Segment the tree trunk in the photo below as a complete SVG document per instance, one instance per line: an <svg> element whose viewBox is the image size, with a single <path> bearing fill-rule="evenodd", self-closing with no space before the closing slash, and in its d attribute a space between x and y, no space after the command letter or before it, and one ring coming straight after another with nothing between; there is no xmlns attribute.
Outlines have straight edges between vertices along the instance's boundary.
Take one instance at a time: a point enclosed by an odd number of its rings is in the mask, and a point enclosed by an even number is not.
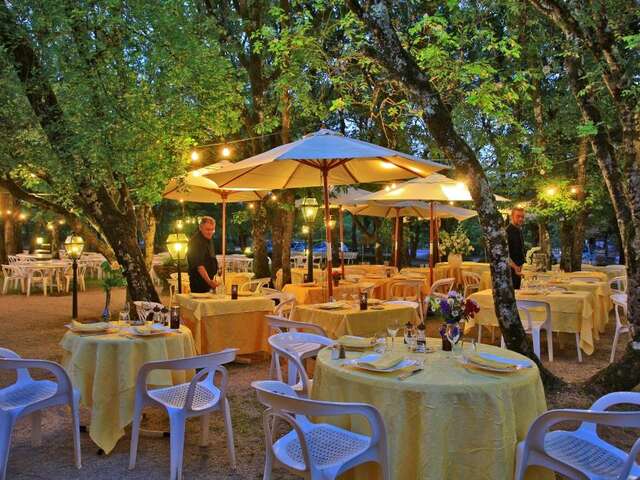
<svg viewBox="0 0 640 480"><path fill-rule="evenodd" d="M255 202L255 212L253 216L252 225L253 259L254 257L253 267L254 273L256 278L262 278L271 277L270 272L265 239L267 227L267 213L264 203L267 201L263 198L262 200Z"/></svg>
<svg viewBox="0 0 640 480"><path fill-rule="evenodd" d="M582 254L584 247L585 232L586 228L587 212L586 208L584 208L584 204L586 197L587 157L590 146L588 138L583 137L580 141L578 153L578 161L576 175L576 200L581 203L582 207L576 215L572 241L571 271L580 271L582 263Z"/></svg>
<svg viewBox="0 0 640 480"><path fill-rule="evenodd" d="M560 262L560 269L566 272L570 272L573 271L572 261L573 257L573 249L574 245L573 240L573 234L576 222L572 218L562 220L560 226L561 255Z"/></svg>
<svg viewBox="0 0 640 480"><path fill-rule="evenodd" d="M283 221L279 205L276 205L273 210L275 210L271 216L271 234L272 248L271 257L272 261L271 268L271 276L273 281L275 282L276 274L283 266L282 260L283 246Z"/></svg>
<svg viewBox="0 0 640 480"><path fill-rule="evenodd" d="M136 211L136 224L138 232L144 243L144 252L145 264L150 271L153 261L155 236L157 225L157 220L152 206L147 204L137 206Z"/></svg>
<svg viewBox="0 0 640 480"><path fill-rule="evenodd" d="M546 270L550 270L551 258L551 244L550 237L546 221L542 220L538 224L538 239L541 252L545 254L545 266Z"/></svg>
<svg viewBox="0 0 640 480"><path fill-rule="evenodd" d="M4 215L4 238L6 254L9 255L15 255L18 251L18 246L16 240L16 213L17 205L14 196L10 194L3 194L4 201L0 208L0 215Z"/></svg>
<svg viewBox="0 0 640 480"><path fill-rule="evenodd" d="M291 243L293 238L293 234L295 215L295 210L294 206L295 202L295 194L293 190L285 190L280 193L280 197L283 207L281 211L283 221L282 224L282 258L283 280L283 285L285 285L292 282L291 277Z"/></svg>
<svg viewBox="0 0 640 480"><path fill-rule="evenodd" d="M449 110L432 84L428 73L420 69L415 59L403 46L392 24L387 2L382 0L368 0L361 5L357 0L347 0L348 7L362 20L377 42L376 48L370 47L367 53L377 58L387 67L388 71L408 88L421 105L428 129L443 154L455 167L458 173L465 176L477 211L484 238L487 245L493 283L493 294L496 316L508 347L529 357L538 365L544 382L548 386L557 386L563 383L545 369L533 351L525 333L517 309L508 260L507 239L502 219L486 175L474 152L455 130Z"/></svg>

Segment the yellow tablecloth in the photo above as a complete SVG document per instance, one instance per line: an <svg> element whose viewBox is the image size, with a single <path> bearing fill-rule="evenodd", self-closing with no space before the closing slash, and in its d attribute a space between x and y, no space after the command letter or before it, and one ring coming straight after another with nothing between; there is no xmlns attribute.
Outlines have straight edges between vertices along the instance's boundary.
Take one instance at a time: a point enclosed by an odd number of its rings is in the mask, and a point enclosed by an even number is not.
<svg viewBox="0 0 640 480"><path fill-rule="evenodd" d="M591 283L576 281L571 281L566 287L571 291L585 291L591 293L592 297L592 308L594 313L595 333L604 333L607 324L609 320L609 313L612 306L610 299L611 292L608 282L603 282Z"/></svg>
<svg viewBox="0 0 640 480"><path fill-rule="evenodd" d="M598 271L581 271L579 272L573 272L564 274L562 278L569 278L573 279L578 278L598 278L599 281L604 282L608 282L609 278L608 279L607 273Z"/></svg>
<svg viewBox="0 0 640 480"><path fill-rule="evenodd" d="M304 286L297 284L288 284L283 289L284 292L292 294L296 297L296 304L311 304L328 302L328 290L325 284L316 282L316 286ZM346 295L350 301L352 295L358 295L360 291L360 284L353 284L343 283L337 287L333 286L333 295L336 300L342 300L344 295Z"/></svg>
<svg viewBox="0 0 640 480"><path fill-rule="evenodd" d="M461 263L460 272L452 270L447 262L437 263L434 267L434 281L440 280L446 278L452 277L457 279L460 278L462 271L469 271L478 274L482 278L484 274L488 274L488 282L489 288L491 283L490 270L489 263L471 262L466 261ZM429 267L406 267L401 270L401 273L412 272L423 273L429 282ZM486 276L484 282L487 282Z"/></svg>
<svg viewBox="0 0 640 480"><path fill-rule="evenodd" d="M614 265L598 266L587 264L582 264L580 269L584 272L598 272L607 274L607 279L610 280L616 277L621 276L626 276L626 265ZM552 270L559 270L559 265L554 265Z"/></svg>
<svg viewBox="0 0 640 480"><path fill-rule="evenodd" d="M532 421L547 408L542 384L536 366L510 374L494 374L469 370L458 363L453 353L441 351L441 340L430 339L428 344L437 351L428 355L412 354L425 360L425 370L403 381L397 381L397 374L378 374L342 367L340 361L331 360L329 351L321 350L316 363L312 399L342 402L363 402L376 406L384 419L388 440L388 453L392 480L488 479L512 479L514 471L516 443L524 439ZM370 434L366 422L360 417L343 417L330 418L331 423L362 433ZM382 478L376 464L368 463L349 472L343 477L367 480ZM481 350L510 358L525 358L513 352L482 345ZM554 478L548 472L529 470L528 479ZM406 347L396 340L396 351L406 351ZM348 353L349 357L359 355Z"/></svg>
<svg viewBox="0 0 640 480"><path fill-rule="evenodd" d="M227 296L218 298L202 299L194 299L187 295L177 295L184 323L192 330L197 352L200 354L217 352L225 348L239 348L238 354L244 354L262 351L268 351L268 342L269 330L264 316L273 313L274 304L272 300L262 296L240 297L236 300L232 300Z"/></svg>
<svg viewBox="0 0 640 480"><path fill-rule="evenodd" d="M113 449L118 441L124 434L124 427L131 423L133 416L136 380L138 371L143 364L150 361L182 358L196 355L193 337L188 328L182 325L180 332L146 338L135 337L135 339L116 334L87 336L67 332L59 343L64 350L62 363L69 374L73 384L80 392L82 405L91 409L91 420L89 428L89 435L94 442L107 453ZM190 372L157 370L148 375L148 383L155 386L167 386L188 381Z"/></svg>
<svg viewBox="0 0 640 480"><path fill-rule="evenodd" d="M383 310L374 310L370 308L364 312L348 304L346 308L331 310L324 310L311 305L297 305L292 312L292 320L321 325L331 338L338 338L343 335L371 336L377 333L386 331L386 327L397 320L400 327L410 321L415 323L419 320L416 310L410 307L395 305L385 305Z"/></svg>
<svg viewBox="0 0 640 480"><path fill-rule="evenodd" d="M519 299L542 301L550 304L552 320L552 330L557 332L574 333L580 333L580 347L586 354L591 355L595 348L594 338L597 334L595 329L592 294L584 291L576 291L569 294L560 292L554 292L543 295L525 295L517 291L515 296ZM485 290L474 293L469 297L477 302L480 308L475 318L466 323L466 328L470 328L476 324L493 326L497 326L498 322L495 315L492 290Z"/></svg>
<svg viewBox="0 0 640 480"><path fill-rule="evenodd" d="M387 270L390 270L392 274L397 272L397 268L383 265L345 265L345 275L356 274L360 272L375 274L385 276ZM307 273L307 268L291 268L291 283L294 284L305 283L305 276ZM325 278L325 270L314 268L313 273L314 277L314 281L322 283ZM276 274L276 286L281 289L283 285L282 278L282 270L280 269ZM339 264L332 267L336 270L340 271L340 266Z"/></svg>

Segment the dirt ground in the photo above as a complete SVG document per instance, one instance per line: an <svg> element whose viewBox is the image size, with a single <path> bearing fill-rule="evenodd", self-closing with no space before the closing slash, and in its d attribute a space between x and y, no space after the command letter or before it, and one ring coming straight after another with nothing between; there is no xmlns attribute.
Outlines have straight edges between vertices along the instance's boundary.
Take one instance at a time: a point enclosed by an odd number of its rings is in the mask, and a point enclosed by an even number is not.
<svg viewBox="0 0 640 480"><path fill-rule="evenodd" d="M65 408L52 408L43 414L43 442L41 447L32 448L30 444L30 423L23 419L14 430L7 474L9 479L145 479L167 478L169 469L169 443L167 438L141 437L136 470L128 471L129 433L122 439L110 455L101 455L86 433L82 433L82 470L74 469L72 457L72 441L69 416ZM263 410L250 386L251 380L268 378L268 361L257 361L249 365L230 365L230 400L238 465L235 471L231 470L228 459L223 425L218 415L211 415L209 447L198 447L199 423L196 419L188 422L184 456L184 479L257 479L262 477L264 441L261 415ZM40 292L28 297L14 293L0 296L0 346L10 348L26 358L37 358L61 361L62 353L59 341L65 331L64 324L70 320L71 300L69 294L44 297ZM610 353L613 329L610 320L606 334L596 343L596 352L591 356L585 356L582 364L577 363L575 344L568 335L561 350L557 342L554 347L555 361L549 365L543 349L543 359L551 371L566 380L576 382L584 380L607 364ZM89 290L79 293L79 318L100 316L105 295L98 287L89 285ZM560 393L548 398L549 408L568 407L585 408L592 400L581 395ZM158 410L145 410L149 413L142 427L168 430L166 414ZM628 448L637 437L637 433L629 431L606 434ZM124 290L118 290L113 294L112 309L116 314L124 303ZM0 387L12 381L12 377L2 371L0 375ZM296 478L281 470L275 470L274 478ZM428 328L429 335L435 337L438 325L432 321ZM89 419L88 411L82 411L81 420L85 425ZM490 334L485 333L484 341L490 341Z"/></svg>

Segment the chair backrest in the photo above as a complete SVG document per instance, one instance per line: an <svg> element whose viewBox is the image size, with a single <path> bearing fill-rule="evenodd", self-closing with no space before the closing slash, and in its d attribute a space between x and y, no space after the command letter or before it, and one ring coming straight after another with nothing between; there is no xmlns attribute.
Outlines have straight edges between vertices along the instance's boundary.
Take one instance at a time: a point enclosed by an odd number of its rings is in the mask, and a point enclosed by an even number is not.
<svg viewBox="0 0 640 480"><path fill-rule="evenodd" d="M365 416L371 432L369 448L379 445L379 449L385 457L384 462L386 463L387 440L384 422L378 410L371 405L359 403L343 403L312 400L301 398L290 386L278 381L253 381L252 386L256 391L258 400L268 408L263 418L267 448L273 448L278 426L272 419L281 419L290 425L296 433L300 444L305 473L309 471L314 457L309 453L313 446L309 444L305 434L311 424L307 417L354 415Z"/></svg>
<svg viewBox="0 0 640 480"><path fill-rule="evenodd" d="M18 262L19 260L19 258L13 255L9 255L7 256L9 264L13 264Z"/></svg>
<svg viewBox="0 0 640 480"><path fill-rule="evenodd" d="M304 343L311 343L326 346L333 345L335 342L328 337L310 333L292 332L275 334L269 337L268 341L273 350L276 355L276 369L278 380L282 380L281 371L279 367L278 356L283 356L289 363L288 368L296 368L302 384L302 392L305 396L309 394L310 388L310 381L305 369L296 351L291 348L294 345Z"/></svg>
<svg viewBox="0 0 640 480"><path fill-rule="evenodd" d="M137 315L139 320L145 321L149 315L153 311L155 307L159 307L161 310L165 306L161 303L156 302L138 301L133 301L135 307Z"/></svg>
<svg viewBox="0 0 640 480"><path fill-rule="evenodd" d="M473 272L463 270L461 271L463 283L464 287L479 287L481 280L481 276Z"/></svg>
<svg viewBox="0 0 640 480"><path fill-rule="evenodd" d="M543 309L545 312L545 318L544 322L551 322L551 313L550 306L547 302L530 300L517 300L516 303L518 310L525 312L526 319L527 325L524 327L528 330L531 331L533 327L533 323L532 310L538 310Z"/></svg>
<svg viewBox="0 0 640 480"><path fill-rule="evenodd" d="M451 290L452 290L455 283L455 278L446 278L435 281L431 286L430 291L430 296L442 297L446 297Z"/></svg>
<svg viewBox="0 0 640 480"><path fill-rule="evenodd" d="M55 362L45 360L23 359L15 352L9 349L4 348L0 348L0 370L15 370L17 377L17 384L31 382L32 378L29 373L29 369L39 369L47 371L54 375L56 379L57 387L56 394L72 394L73 390L72 384L68 374L62 366Z"/></svg>
<svg viewBox="0 0 640 480"><path fill-rule="evenodd" d="M269 276L264 278L254 279L246 282L239 286L239 292L251 292L257 295L262 294L263 287L269 285L271 279Z"/></svg>
<svg viewBox="0 0 640 480"><path fill-rule="evenodd" d="M196 387L198 383L205 381L211 385L214 384L216 372L220 373L222 378L219 387L221 397L225 398L228 381L228 371L222 366L235 360L238 348L230 348L215 353L171 360L153 361L145 363L139 370L136 385L136 390L141 389L147 392L147 384L146 380L150 372L156 370L199 370L192 378L187 389L186 398L183 408L186 411L193 411L193 402L196 392Z"/></svg>
<svg viewBox="0 0 640 480"><path fill-rule="evenodd" d="M627 278L624 276L619 276L610 280L609 284L611 292L618 293L626 293L627 287Z"/></svg>
<svg viewBox="0 0 640 480"><path fill-rule="evenodd" d="M303 330L328 338L326 331L321 326L310 323L293 321L283 316L275 315L267 315L265 316L273 333L276 334L291 332L299 332Z"/></svg>
<svg viewBox="0 0 640 480"><path fill-rule="evenodd" d="M627 295L623 293L617 293L610 296L610 298L614 306L614 309L617 327L624 327L628 326L627 307Z"/></svg>

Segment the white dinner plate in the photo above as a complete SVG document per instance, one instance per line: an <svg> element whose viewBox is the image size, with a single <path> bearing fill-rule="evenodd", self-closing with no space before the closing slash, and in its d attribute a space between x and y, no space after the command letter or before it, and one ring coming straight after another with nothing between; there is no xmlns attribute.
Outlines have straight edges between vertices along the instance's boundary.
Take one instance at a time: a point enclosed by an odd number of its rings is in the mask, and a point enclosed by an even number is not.
<svg viewBox="0 0 640 480"><path fill-rule="evenodd" d="M369 362L377 360L383 354L376 353L372 353L363 356L358 359L354 360L353 365L358 368L369 371L381 373L388 373L397 371L407 367L418 365L416 361L411 359L405 359L400 362L394 366L390 368L386 369L378 369L365 365L360 364L359 362Z"/></svg>
<svg viewBox="0 0 640 480"><path fill-rule="evenodd" d="M321 304L316 305L317 308L325 310L330 310L343 308L344 306L342 303L338 302L331 302L327 303Z"/></svg>
<svg viewBox="0 0 640 480"><path fill-rule="evenodd" d="M136 331L134 327L130 327L125 329L126 332L136 336L142 336L142 337L159 335L169 333L171 333L173 330L166 326L157 324L154 324L151 330L146 333L140 333Z"/></svg>

